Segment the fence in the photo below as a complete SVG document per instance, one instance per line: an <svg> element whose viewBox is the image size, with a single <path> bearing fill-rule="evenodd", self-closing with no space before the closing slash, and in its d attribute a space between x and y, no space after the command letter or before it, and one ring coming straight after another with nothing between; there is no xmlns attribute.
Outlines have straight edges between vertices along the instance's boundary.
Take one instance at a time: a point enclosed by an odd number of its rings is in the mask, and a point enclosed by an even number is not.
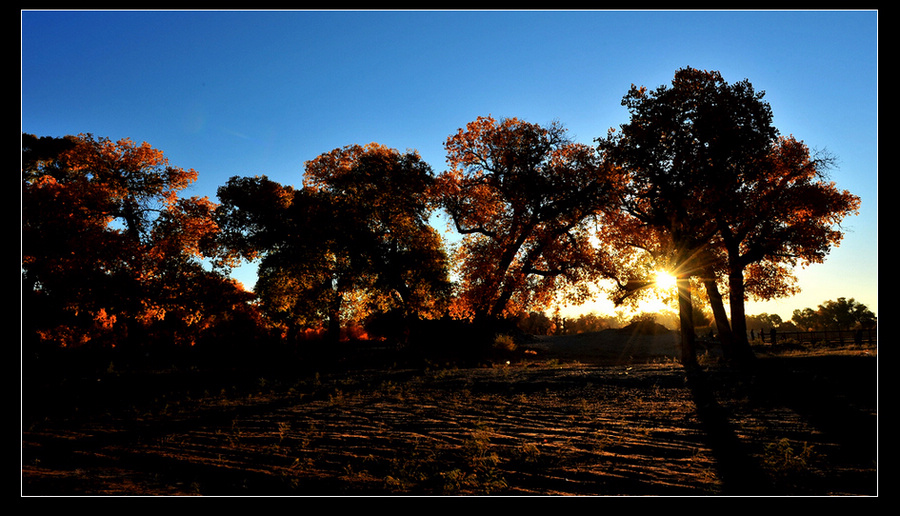
<svg viewBox="0 0 900 516"><path fill-rule="evenodd" d="M780 332L776 331L764 332L760 332L753 341L756 342L761 341L768 344L775 344L780 341L783 342L789 341L794 342L814 344L818 343L831 344L852 344L873 343L877 344L877 329L868 329L866 330L854 330L842 331L834 330L818 331L796 332Z"/></svg>

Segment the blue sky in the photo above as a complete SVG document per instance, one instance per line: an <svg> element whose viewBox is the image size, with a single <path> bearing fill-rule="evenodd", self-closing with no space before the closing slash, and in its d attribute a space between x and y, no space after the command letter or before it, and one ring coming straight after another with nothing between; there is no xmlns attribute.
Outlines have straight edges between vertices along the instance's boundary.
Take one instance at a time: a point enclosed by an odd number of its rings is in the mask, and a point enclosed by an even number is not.
<svg viewBox="0 0 900 516"><path fill-rule="evenodd" d="M340 146L376 142L401 150L416 149L437 173L445 168L444 140L476 116L517 117L540 124L559 119L577 142L588 143L628 120L620 101L632 84L654 87L669 83L679 67L719 70L728 83L748 79L772 106L777 128L839 158L830 175L837 185L863 198L861 214L844 221L845 240L823 263L797 272L803 293L790 299L748 306L748 313L776 313L788 319L794 308L815 307L826 300L851 296L877 312L877 203L878 11L705 11L21 11L21 131L47 137L86 133L117 139L127 137L163 150L173 166L196 169L200 178L186 194L216 197L216 189L232 176L266 175L277 182L300 186L304 162ZM245 268L236 277L252 285L252 268Z"/></svg>

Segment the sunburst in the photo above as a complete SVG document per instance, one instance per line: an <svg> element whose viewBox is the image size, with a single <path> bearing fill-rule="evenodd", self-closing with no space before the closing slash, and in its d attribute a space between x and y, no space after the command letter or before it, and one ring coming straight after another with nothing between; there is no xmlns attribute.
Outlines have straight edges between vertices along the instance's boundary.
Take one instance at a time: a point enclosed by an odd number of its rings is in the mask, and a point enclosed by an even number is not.
<svg viewBox="0 0 900 516"><path fill-rule="evenodd" d="M676 287L676 277L669 272L664 270L657 270L654 274L654 286L661 290L668 291Z"/></svg>

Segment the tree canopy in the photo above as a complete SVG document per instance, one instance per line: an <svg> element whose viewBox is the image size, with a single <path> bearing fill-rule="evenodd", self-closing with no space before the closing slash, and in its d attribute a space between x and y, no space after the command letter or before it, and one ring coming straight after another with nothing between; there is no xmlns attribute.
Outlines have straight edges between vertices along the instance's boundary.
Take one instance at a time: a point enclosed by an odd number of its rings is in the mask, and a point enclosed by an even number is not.
<svg viewBox="0 0 900 516"><path fill-rule="evenodd" d="M514 118L499 121L489 117L480 117L448 138L445 144L450 168L438 176L435 188L437 202L445 209L463 238L456 257L462 283L457 306L460 314L477 318L494 318L544 306L565 286L574 287L575 296L586 294L585 287L603 275L612 274L614 266L595 238L605 210L611 209L621 183L616 169L604 166L591 147L570 141L562 124L554 123L546 128Z"/></svg>
<svg viewBox="0 0 900 516"><path fill-rule="evenodd" d="M399 311L404 318L432 317L440 313L449 296L448 264L441 237L428 223L429 206L426 193L433 179L430 168L413 151L405 154L378 144L339 148L308 161L302 189L278 185L265 177L233 178L218 192L223 204L218 213L231 249L248 260L261 256L257 289L264 311L295 330L325 324L332 339L337 339L342 319L364 320L369 314Z"/></svg>
<svg viewBox="0 0 900 516"><path fill-rule="evenodd" d="M825 301L816 308L794 309L791 320L801 331L818 330L838 330L843 331L874 327L876 320L875 314L865 305L852 298L841 297L837 299Z"/></svg>
<svg viewBox="0 0 900 516"><path fill-rule="evenodd" d="M161 151L124 139L116 142L87 135L57 139L38 139L27 134L23 138L22 278L28 333L63 346L79 346L92 342L140 345L153 334L165 334L170 342L194 343L218 312L231 310L249 299L232 280L202 268L201 259L215 257L219 251L213 214L214 206L207 198L181 198L178 193L196 179L196 171L170 166Z"/></svg>
<svg viewBox="0 0 900 516"><path fill-rule="evenodd" d="M821 163L810 159L807 148L792 138L781 138L772 123L771 108L747 80L728 85L718 73L686 68L677 71L670 87L665 84L653 91L634 85L622 101L631 113L630 121L597 142L604 158L625 170L629 183L622 201L623 212L647 229L636 232L639 244L680 278L679 294L682 324L683 347L689 355L692 346L690 277L704 278L712 304L720 303L714 279L727 274L731 309L731 323L739 353L748 351L743 305L745 294L745 272L749 272L753 292L764 297L790 291L787 271L800 260L807 262L819 260L839 241L840 232L831 227L857 207L858 199L818 180ZM728 329L722 308L712 307L721 329Z"/></svg>

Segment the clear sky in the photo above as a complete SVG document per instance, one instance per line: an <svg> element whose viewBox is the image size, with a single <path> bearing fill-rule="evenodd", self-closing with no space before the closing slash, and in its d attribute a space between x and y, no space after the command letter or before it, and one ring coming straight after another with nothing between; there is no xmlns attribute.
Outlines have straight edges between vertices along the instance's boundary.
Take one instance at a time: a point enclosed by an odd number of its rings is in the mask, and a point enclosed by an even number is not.
<svg viewBox="0 0 900 516"><path fill-rule="evenodd" d="M878 11L92 11L21 11L21 131L42 136L88 133L115 140L127 137L162 150L174 166L198 171L199 179L186 194L216 198L216 189L232 176L266 175L279 183L300 186L304 162L337 147L376 142L401 150L416 149L437 174L445 168L444 140L476 116L517 117L534 123L562 122L575 140L587 144L628 120L621 100L633 83L651 88L670 83L677 69L687 67L720 71L728 83L748 79L772 106L777 128L837 157L839 165L829 174L838 187L862 197L861 214L844 221L845 240L823 263L798 272L802 294L782 301L748 305L748 314L776 313L787 319L795 308L812 307L839 297L853 298L877 312L877 199ZM252 268L245 266L235 277L252 287Z"/></svg>

